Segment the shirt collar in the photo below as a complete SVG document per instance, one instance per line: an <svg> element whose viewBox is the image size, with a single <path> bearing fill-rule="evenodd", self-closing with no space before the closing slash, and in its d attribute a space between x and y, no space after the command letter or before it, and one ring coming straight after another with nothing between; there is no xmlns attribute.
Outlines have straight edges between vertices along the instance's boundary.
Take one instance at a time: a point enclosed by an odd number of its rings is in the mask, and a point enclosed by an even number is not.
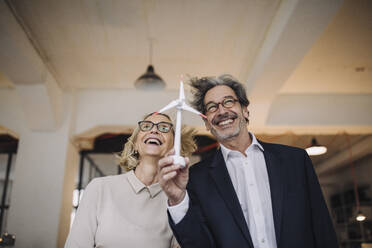
<svg viewBox="0 0 372 248"><path fill-rule="evenodd" d="M245 152L246 152L255 147L258 147L263 153L264 149L260 143L258 141L253 133L249 132L249 134L251 138L252 142L248 148L247 148ZM227 161L228 156L233 152L237 152L234 150L229 149L221 144L220 143L221 151L225 161Z"/></svg>
<svg viewBox="0 0 372 248"><path fill-rule="evenodd" d="M144 185L137 177L134 172L134 170L132 170L126 173L129 183L136 194L139 194L142 190L146 189L149 193L151 198L153 198L161 191L161 187L159 183L156 183L149 186Z"/></svg>

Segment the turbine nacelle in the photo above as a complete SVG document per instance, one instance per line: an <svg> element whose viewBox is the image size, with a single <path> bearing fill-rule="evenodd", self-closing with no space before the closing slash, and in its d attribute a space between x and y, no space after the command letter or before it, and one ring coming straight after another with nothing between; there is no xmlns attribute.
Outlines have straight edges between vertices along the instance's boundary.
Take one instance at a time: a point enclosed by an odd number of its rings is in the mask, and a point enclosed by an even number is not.
<svg viewBox="0 0 372 248"><path fill-rule="evenodd" d="M206 118L206 116L188 105L185 102L185 97L183 83L181 80L180 85L179 98L176 100L171 101L170 103L157 112L155 113L161 113L166 111L170 109L175 107L178 109L180 109L188 111L201 116L202 118Z"/></svg>
<svg viewBox="0 0 372 248"><path fill-rule="evenodd" d="M182 169L186 166L185 159L180 155L180 150L181 144L180 146L181 138L181 124L182 110L185 110L190 112L196 114L200 115L202 118L206 118L206 116L191 107L185 103L185 98L183 82L183 77L181 77L179 93L179 98L176 100L171 101L170 103L157 112L155 113L161 113L168 110L172 108L176 108L177 110L176 128L175 133L175 138L174 145L175 155L171 156L173 157L173 163L181 165Z"/></svg>

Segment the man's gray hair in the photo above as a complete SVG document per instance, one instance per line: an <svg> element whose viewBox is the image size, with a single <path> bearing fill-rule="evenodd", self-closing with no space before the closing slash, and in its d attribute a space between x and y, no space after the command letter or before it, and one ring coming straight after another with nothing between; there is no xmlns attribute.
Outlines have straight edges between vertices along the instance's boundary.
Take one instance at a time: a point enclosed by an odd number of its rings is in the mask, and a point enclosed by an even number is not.
<svg viewBox="0 0 372 248"><path fill-rule="evenodd" d="M241 105L246 107L249 105L249 101L246 95L246 91L244 87L240 82L230 75L224 74L218 77L214 77L190 78L190 84L193 88L192 92L194 96L194 100L190 103L201 113L205 114L206 112L204 101L205 96L208 91L216 86L224 85L229 87L233 90L236 95L238 99L237 99Z"/></svg>

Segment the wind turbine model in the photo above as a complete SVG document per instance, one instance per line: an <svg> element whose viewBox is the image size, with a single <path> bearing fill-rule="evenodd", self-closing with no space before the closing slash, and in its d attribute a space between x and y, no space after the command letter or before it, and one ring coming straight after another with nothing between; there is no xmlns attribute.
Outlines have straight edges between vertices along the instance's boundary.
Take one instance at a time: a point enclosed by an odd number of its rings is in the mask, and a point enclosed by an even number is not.
<svg viewBox="0 0 372 248"><path fill-rule="evenodd" d="M184 157L183 158L180 154L181 142L181 126L182 110L185 110L199 115L204 118L206 118L206 116L189 106L185 103L185 99L183 83L183 77L181 76L180 86L179 93L179 98L176 100L171 101L171 102L159 111L154 114L165 112L163 111L165 111L174 107L178 108L177 109L176 125L174 147L175 153L176 154L172 156L173 158L173 163L176 164L180 164L183 169L186 165Z"/></svg>

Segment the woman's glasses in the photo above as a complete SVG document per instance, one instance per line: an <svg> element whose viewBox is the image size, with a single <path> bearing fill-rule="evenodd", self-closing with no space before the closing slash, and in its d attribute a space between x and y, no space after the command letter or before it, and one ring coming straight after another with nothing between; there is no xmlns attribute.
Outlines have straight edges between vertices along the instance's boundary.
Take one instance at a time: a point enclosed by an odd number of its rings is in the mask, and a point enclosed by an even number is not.
<svg viewBox="0 0 372 248"><path fill-rule="evenodd" d="M163 133L167 133L172 129L173 125L173 124L168 122L164 122L154 123L150 121L140 121L138 123L140 130L146 132L152 130L153 126L155 125L157 128L157 130Z"/></svg>

